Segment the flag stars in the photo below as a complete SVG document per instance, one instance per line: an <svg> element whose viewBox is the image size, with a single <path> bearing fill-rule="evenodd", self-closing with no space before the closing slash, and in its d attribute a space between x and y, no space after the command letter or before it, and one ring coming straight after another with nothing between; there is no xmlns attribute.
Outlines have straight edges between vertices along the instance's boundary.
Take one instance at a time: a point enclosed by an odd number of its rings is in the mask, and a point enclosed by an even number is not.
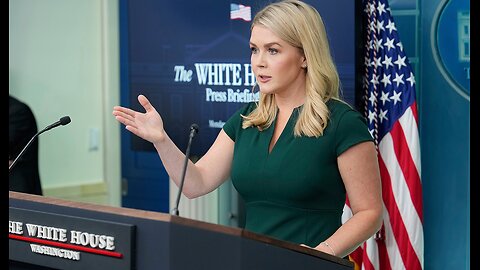
<svg viewBox="0 0 480 270"><path fill-rule="evenodd" d="M383 30L384 32L385 28L383 24L384 24L384 22L379 20L377 23L376 28L377 28L377 32L379 33Z"/></svg>
<svg viewBox="0 0 480 270"><path fill-rule="evenodd" d="M405 84L403 80L403 78L404 74L399 75L398 73L395 73L395 79L394 77L393 81L396 82L396 85L398 88L399 84Z"/></svg>
<svg viewBox="0 0 480 270"><path fill-rule="evenodd" d="M398 64L398 69L400 70L402 66L405 66L406 68L405 59L406 61L406 56L401 57L399 56L397 60L394 62L397 66Z"/></svg>
<svg viewBox="0 0 480 270"><path fill-rule="evenodd" d="M380 123L383 123L383 120L387 120L388 122L388 119L386 115L388 112L388 110L382 111L384 110L380 109L379 117L380 121Z"/></svg>
<svg viewBox="0 0 480 270"><path fill-rule="evenodd" d="M370 134L372 137L373 139L375 135L374 136L375 130L373 129L369 129Z"/></svg>
<svg viewBox="0 0 480 270"><path fill-rule="evenodd" d="M384 46L387 46L387 51L391 49L394 49L395 47L394 43L393 45L394 39L389 39L391 38L387 37L387 41L384 44Z"/></svg>
<svg viewBox="0 0 480 270"><path fill-rule="evenodd" d="M401 91L397 93L394 89L393 94L390 98L392 100L393 100L395 106L397 102L401 102L400 96L402 92Z"/></svg>
<svg viewBox="0 0 480 270"><path fill-rule="evenodd" d="M401 50L399 51L403 51L403 44L400 42L399 42L395 45Z"/></svg>
<svg viewBox="0 0 480 270"><path fill-rule="evenodd" d="M370 14L368 25L368 40L364 43L365 49L367 49L365 61L365 76L362 78L367 87L364 99L366 107L365 117L368 124L370 134L376 138L385 135L392 121L395 121L404 108L400 108L404 100L408 98L409 102L412 95L408 92L413 91L416 83L415 78L410 66L409 59L406 55L403 45L398 38L398 31L395 22L391 17L391 12L385 0L375 1L365 4L365 12ZM408 97L403 98L404 94Z"/></svg>
<svg viewBox="0 0 480 270"><path fill-rule="evenodd" d="M373 40L369 40L368 48L371 50L371 48L372 50L374 45Z"/></svg>
<svg viewBox="0 0 480 270"><path fill-rule="evenodd" d="M391 85L390 77L391 75L392 74L386 75L384 72L383 77L381 81L384 85L385 88L389 83Z"/></svg>
<svg viewBox="0 0 480 270"><path fill-rule="evenodd" d="M371 23L370 21L369 28L370 32L374 32L375 30L375 23L373 20Z"/></svg>
<svg viewBox="0 0 480 270"><path fill-rule="evenodd" d="M370 124L375 120L377 116L375 112L374 111L370 111L369 109L368 116L369 122Z"/></svg>
<svg viewBox="0 0 480 270"><path fill-rule="evenodd" d="M381 47L383 50L383 46L382 42L383 44L383 39L376 39L375 42L375 48L377 52L378 52Z"/></svg>
<svg viewBox="0 0 480 270"><path fill-rule="evenodd" d="M366 8L366 10L370 15L374 13L375 11L375 6L373 4L369 3L368 4Z"/></svg>
<svg viewBox="0 0 480 270"><path fill-rule="evenodd" d="M382 101L382 105L385 105L385 101L386 103L387 101L390 102L389 97L389 93L387 92L383 92L383 90L381 96L380 100Z"/></svg>
<svg viewBox="0 0 480 270"><path fill-rule="evenodd" d="M381 58L374 58L374 60L371 64L376 68L382 65L381 62Z"/></svg>
<svg viewBox="0 0 480 270"><path fill-rule="evenodd" d="M389 19L387 26L384 27L388 29L390 34L393 32L391 31L395 31L397 30L395 26L395 23L390 20Z"/></svg>
<svg viewBox="0 0 480 270"><path fill-rule="evenodd" d="M370 61L370 66L375 66L373 67L377 68L376 64L376 60L375 57L371 63Z"/></svg>
<svg viewBox="0 0 480 270"><path fill-rule="evenodd" d="M392 57L385 56L385 60L381 63L386 66L385 67L387 70L391 64L392 68L393 67L395 66L392 64Z"/></svg>
<svg viewBox="0 0 480 270"><path fill-rule="evenodd" d="M406 79L409 83L410 81L410 86L413 86L415 84L415 80L414 76L412 72L410 72L410 77Z"/></svg>
<svg viewBox="0 0 480 270"><path fill-rule="evenodd" d="M380 16L385 12L386 14L385 8L385 4L383 3L379 3L379 6L377 8L378 11Z"/></svg>
<svg viewBox="0 0 480 270"><path fill-rule="evenodd" d="M364 59L364 65L368 67L372 66L371 65L368 57L365 56Z"/></svg>
<svg viewBox="0 0 480 270"><path fill-rule="evenodd" d="M376 74L372 74L372 80L371 78L370 82L376 85L379 84L378 77Z"/></svg>
<svg viewBox="0 0 480 270"><path fill-rule="evenodd" d="M370 95L368 99L372 104L372 105L376 102L376 98L373 92L374 91L370 92Z"/></svg>

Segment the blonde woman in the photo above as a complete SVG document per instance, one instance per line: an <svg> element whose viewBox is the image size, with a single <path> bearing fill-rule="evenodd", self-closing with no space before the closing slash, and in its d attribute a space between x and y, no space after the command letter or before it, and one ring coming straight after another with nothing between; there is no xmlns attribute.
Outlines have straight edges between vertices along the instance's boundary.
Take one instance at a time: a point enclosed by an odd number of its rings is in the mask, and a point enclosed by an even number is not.
<svg viewBox="0 0 480 270"><path fill-rule="evenodd" d="M245 202L246 230L306 246L340 257L345 257L378 230L381 225L382 209L380 177L375 146L362 115L339 98L340 85L338 74L332 59L325 29L320 15L313 7L301 1L287 0L270 4L257 13L252 23L250 43L252 67L260 94L259 101L246 104L227 121L213 144L204 156L195 163L189 162L182 192L189 198L195 198L213 191L229 178ZM146 112L139 112L119 106L114 107L113 114L132 133L152 143L156 149L170 177L179 185L185 156L174 144L165 131L161 117L145 96L139 95L138 100ZM347 194L353 215L345 224L340 221Z"/></svg>

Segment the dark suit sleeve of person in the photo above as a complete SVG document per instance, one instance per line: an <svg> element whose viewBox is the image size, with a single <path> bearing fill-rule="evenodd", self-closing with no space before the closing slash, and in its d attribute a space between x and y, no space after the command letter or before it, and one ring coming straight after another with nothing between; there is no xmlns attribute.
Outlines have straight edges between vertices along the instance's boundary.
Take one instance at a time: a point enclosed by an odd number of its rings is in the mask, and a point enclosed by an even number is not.
<svg viewBox="0 0 480 270"><path fill-rule="evenodd" d="M9 160L14 160L20 153L32 137L36 134L37 130L36 120L32 111L26 104L10 96L9 101ZM9 173L9 190L33 194L42 195L42 191L39 173L38 162L38 138L33 141L33 142Z"/></svg>

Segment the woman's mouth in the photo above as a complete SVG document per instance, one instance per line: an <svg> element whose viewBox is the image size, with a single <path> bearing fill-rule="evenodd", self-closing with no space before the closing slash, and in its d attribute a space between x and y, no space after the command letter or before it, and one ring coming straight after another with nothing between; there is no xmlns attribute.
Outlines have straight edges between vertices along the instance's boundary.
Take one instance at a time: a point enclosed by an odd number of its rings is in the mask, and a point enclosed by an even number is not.
<svg viewBox="0 0 480 270"><path fill-rule="evenodd" d="M259 75L257 79L258 81L262 83L266 83L271 80L272 77L271 76Z"/></svg>

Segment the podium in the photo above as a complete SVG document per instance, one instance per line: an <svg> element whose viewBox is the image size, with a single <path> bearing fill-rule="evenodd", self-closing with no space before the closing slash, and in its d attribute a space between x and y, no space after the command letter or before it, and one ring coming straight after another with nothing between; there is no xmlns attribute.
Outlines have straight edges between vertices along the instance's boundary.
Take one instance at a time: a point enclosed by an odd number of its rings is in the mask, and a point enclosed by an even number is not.
<svg viewBox="0 0 480 270"><path fill-rule="evenodd" d="M158 269L182 270L187 269L229 269L233 270L248 269L312 269L333 270L354 269L354 264L350 261L308 248L255 233L242 229L204 222L158 212L77 202L9 191L9 259L10 269L80 269L84 270L109 269L137 269L141 270Z"/></svg>

